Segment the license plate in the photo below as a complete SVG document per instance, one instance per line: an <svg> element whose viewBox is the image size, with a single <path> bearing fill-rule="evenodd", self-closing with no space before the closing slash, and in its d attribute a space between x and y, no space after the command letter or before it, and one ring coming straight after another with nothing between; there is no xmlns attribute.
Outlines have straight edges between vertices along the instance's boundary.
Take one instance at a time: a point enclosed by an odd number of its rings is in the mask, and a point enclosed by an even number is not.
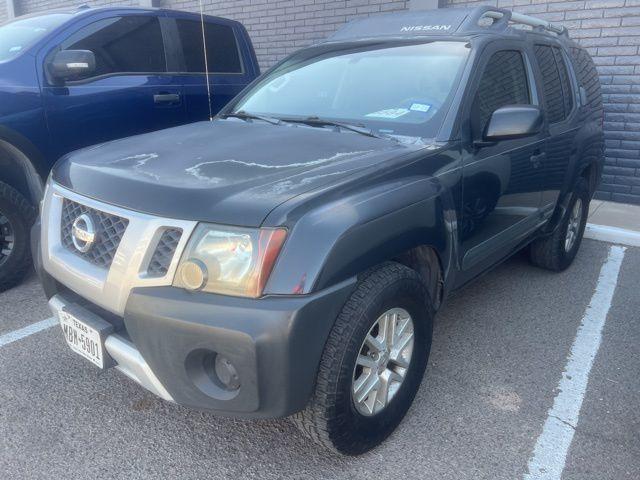
<svg viewBox="0 0 640 480"><path fill-rule="evenodd" d="M72 350L84 357L99 367L104 369L104 354L103 356L104 347L100 331L93 328L66 311L61 309L58 313L59 320L67 343Z"/></svg>

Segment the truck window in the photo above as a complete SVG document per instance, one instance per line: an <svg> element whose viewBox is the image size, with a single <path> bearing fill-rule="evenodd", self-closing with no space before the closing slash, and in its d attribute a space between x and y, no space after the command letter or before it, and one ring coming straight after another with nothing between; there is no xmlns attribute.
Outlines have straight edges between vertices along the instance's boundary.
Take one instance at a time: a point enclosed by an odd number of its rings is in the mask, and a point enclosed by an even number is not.
<svg viewBox="0 0 640 480"><path fill-rule="evenodd" d="M549 123L556 123L566 119L573 107L573 99L566 65L562 54L559 48L546 45L535 45L534 49L537 61L541 71L544 83L543 88L545 98L545 102Z"/></svg>
<svg viewBox="0 0 640 480"><path fill-rule="evenodd" d="M518 104L530 104L530 97L526 70L521 52L514 50L504 50L493 54L486 66L472 105L471 118L474 136L480 137L492 113L499 108L507 105Z"/></svg>
<svg viewBox="0 0 640 480"><path fill-rule="evenodd" d="M210 23L205 23L205 34L207 50L207 62L210 73L242 73L242 65L233 28L227 25ZM178 19L176 22L182 46L186 71L190 73L205 73L205 68L202 27L200 22L195 21Z"/></svg>
<svg viewBox="0 0 640 480"><path fill-rule="evenodd" d="M96 55L96 70L91 76L127 73L155 73L166 72L166 61L160 24L157 17L147 16L128 16L105 19L92 24L78 31L63 44L62 49L90 50Z"/></svg>
<svg viewBox="0 0 640 480"><path fill-rule="evenodd" d="M429 41L424 43L372 42L353 44L322 45L296 53L265 76L235 105L234 109L292 120L306 118L311 116L363 125L386 134L433 137L441 126L470 49L462 41Z"/></svg>
<svg viewBox="0 0 640 480"><path fill-rule="evenodd" d="M72 17L71 14L48 14L24 19L20 19L1 25L0 26L0 62L7 61L17 56L30 46L61 25Z"/></svg>

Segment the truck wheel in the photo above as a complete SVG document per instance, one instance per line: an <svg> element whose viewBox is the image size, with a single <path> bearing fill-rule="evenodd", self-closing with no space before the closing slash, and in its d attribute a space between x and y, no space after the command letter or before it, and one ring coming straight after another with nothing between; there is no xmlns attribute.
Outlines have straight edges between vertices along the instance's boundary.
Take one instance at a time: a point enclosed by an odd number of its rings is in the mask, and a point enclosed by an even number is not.
<svg viewBox="0 0 640 480"><path fill-rule="evenodd" d="M588 182L582 177L578 182L572 196L567 213L561 224L552 235L535 240L530 247L530 260L535 265L553 271L562 271L571 265L580 247L584 232L588 215L590 199Z"/></svg>
<svg viewBox="0 0 640 480"><path fill-rule="evenodd" d="M363 453L375 447L391 434L406 414L419 388L427 363L431 342L434 311L426 286L415 271L401 264L388 262L370 271L360 281L339 315L329 336L321 360L314 393L306 409L293 416L294 423L307 436L316 442L342 454L355 455Z"/></svg>
<svg viewBox="0 0 640 480"><path fill-rule="evenodd" d="M7 184L0 182L0 293L18 284L31 267L31 258L29 244L29 232L35 216L35 210L19 192Z"/></svg>

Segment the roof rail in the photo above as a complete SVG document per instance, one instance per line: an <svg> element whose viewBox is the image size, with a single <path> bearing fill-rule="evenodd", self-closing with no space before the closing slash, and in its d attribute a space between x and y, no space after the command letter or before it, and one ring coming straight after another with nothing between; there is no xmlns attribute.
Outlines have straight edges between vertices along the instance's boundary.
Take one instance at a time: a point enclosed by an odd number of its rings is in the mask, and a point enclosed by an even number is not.
<svg viewBox="0 0 640 480"><path fill-rule="evenodd" d="M526 25L555 33L559 35L566 35L568 32L565 26L552 23L542 19L502 9L494 9L488 8L486 9L481 9L481 13L478 19L485 18L491 18L497 21L502 21L506 24L510 22L516 24Z"/></svg>

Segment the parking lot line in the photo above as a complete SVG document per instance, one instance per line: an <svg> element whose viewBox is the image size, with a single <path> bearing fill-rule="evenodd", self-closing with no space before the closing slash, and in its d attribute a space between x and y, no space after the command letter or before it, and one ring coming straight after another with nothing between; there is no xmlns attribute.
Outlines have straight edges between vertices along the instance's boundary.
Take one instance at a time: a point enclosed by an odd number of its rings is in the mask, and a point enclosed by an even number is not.
<svg viewBox="0 0 640 480"><path fill-rule="evenodd" d="M2 347L41 331L52 327L58 324L58 319L52 317L22 328L0 336L0 347Z"/></svg>
<svg viewBox="0 0 640 480"><path fill-rule="evenodd" d="M607 258L601 269L595 292L587 308L568 357L564 372L557 388L558 392L545 422L542 433L538 438L531 458L528 465L528 474L524 475L525 480L560 480L579 417L592 366L602 340L602 333L613 298L626 248L617 246L611 246Z"/></svg>

